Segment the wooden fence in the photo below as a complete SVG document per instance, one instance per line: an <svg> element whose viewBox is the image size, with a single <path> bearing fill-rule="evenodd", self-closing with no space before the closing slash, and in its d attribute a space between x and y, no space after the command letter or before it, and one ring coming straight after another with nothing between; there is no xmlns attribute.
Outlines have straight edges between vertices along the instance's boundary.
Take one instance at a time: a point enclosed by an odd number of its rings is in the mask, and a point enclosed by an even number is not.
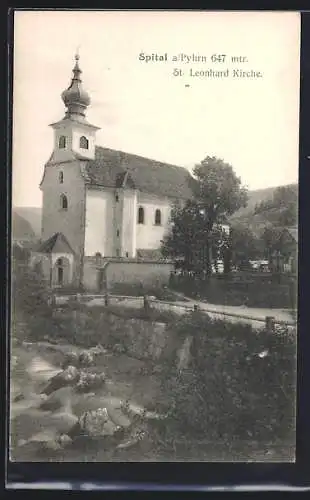
<svg viewBox="0 0 310 500"><path fill-rule="evenodd" d="M153 308L159 311L168 311L182 315L191 312L199 312L207 314L214 318L226 319L230 321L236 321L256 323L260 328L264 327L269 330L273 330L278 326L296 327L296 321L293 320L289 321L280 320L270 315L263 317L240 313L236 312L218 311L206 306L202 307L192 302L183 304L167 301L155 299L146 295L137 297L105 294L106 295L92 294L77 294L68 296L53 296L52 301L55 306L68 304L74 301L91 307L115 305L121 305L124 307L143 308L146 310Z"/></svg>

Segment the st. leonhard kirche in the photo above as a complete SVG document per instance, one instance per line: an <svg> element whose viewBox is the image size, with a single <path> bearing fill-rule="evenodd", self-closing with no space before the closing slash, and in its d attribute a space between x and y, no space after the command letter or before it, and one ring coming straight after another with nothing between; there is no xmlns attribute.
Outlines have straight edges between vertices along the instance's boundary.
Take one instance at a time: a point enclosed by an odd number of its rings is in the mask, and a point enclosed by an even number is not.
<svg viewBox="0 0 310 500"><path fill-rule="evenodd" d="M61 95L66 109L64 118L50 125L54 132L54 141L53 152L44 167L44 171L40 186L43 194L42 227L41 242L35 253L48 266L52 281L57 284L70 283L77 283L82 279L85 263L94 259L132 260L155 259L164 235L169 228L171 209L177 200L181 201L192 197L189 185L190 174L185 168L103 147L96 144L96 133L100 128L88 122L86 112L91 101L89 95L82 85L79 57L77 54L71 84Z"/></svg>

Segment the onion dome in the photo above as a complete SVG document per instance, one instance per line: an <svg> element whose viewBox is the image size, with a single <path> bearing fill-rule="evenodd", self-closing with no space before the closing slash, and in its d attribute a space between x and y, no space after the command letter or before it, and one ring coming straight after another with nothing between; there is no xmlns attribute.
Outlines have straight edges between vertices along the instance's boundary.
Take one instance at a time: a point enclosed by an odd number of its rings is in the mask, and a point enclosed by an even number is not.
<svg viewBox="0 0 310 500"><path fill-rule="evenodd" d="M82 72L79 66L79 56L78 53L75 57L76 62L73 71L73 77L70 85L62 94L62 99L67 109L66 116L76 115L85 116L85 109L89 106L90 102L90 98L88 93L84 90L82 86L82 82L80 76Z"/></svg>

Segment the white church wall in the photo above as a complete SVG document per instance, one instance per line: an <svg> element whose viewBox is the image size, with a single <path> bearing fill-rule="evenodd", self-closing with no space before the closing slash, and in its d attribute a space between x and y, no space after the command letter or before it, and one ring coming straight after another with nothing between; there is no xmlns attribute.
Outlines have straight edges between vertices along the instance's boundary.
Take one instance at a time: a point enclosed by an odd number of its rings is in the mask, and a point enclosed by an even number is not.
<svg viewBox="0 0 310 500"><path fill-rule="evenodd" d="M136 253L136 234L137 222L136 218L137 214L137 193L133 190L124 190L123 195L123 213L122 236L122 257L135 257Z"/></svg>
<svg viewBox="0 0 310 500"><path fill-rule="evenodd" d="M59 124L55 127L54 140L54 144L53 161L58 162L64 161L68 161L73 159L72 146L72 135L68 128L65 124ZM59 140L61 136L66 137L66 143L64 148L59 148Z"/></svg>
<svg viewBox="0 0 310 500"><path fill-rule="evenodd" d="M109 190L88 189L86 195L85 237L85 256L92 256L99 252L104 256L113 256L114 238L114 209L115 199L113 191Z"/></svg>
<svg viewBox="0 0 310 500"><path fill-rule="evenodd" d="M172 201L167 198L162 198L143 193L138 193L136 216L136 223L137 221L137 213L140 206L144 208L144 224L137 224L136 247L138 249L156 249L160 247L161 243L160 243L167 231L169 230ZM161 225L155 225L155 213L158 208L161 212Z"/></svg>
<svg viewBox="0 0 310 500"><path fill-rule="evenodd" d="M75 126L72 132L72 148L74 152L76 152L86 158L90 159L94 158L95 152L95 131L88 127L79 126ZM83 135L88 139L89 143L88 149L80 148L80 139Z"/></svg>

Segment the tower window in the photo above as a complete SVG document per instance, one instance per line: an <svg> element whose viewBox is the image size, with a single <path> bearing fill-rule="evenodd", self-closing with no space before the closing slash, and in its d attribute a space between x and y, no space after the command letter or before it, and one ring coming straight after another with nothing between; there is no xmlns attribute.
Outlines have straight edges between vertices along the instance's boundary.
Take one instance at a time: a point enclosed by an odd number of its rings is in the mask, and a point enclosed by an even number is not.
<svg viewBox="0 0 310 500"><path fill-rule="evenodd" d="M158 208L155 212L155 225L161 225L161 212Z"/></svg>
<svg viewBox="0 0 310 500"><path fill-rule="evenodd" d="M64 179L64 176L62 171L60 172L59 173L59 183L62 184Z"/></svg>
<svg viewBox="0 0 310 500"><path fill-rule="evenodd" d="M117 237L119 237L120 233L119 234L119 230L117 230Z"/></svg>
<svg viewBox="0 0 310 500"><path fill-rule="evenodd" d="M116 202L119 202L119 195L117 194L116 193L115 198Z"/></svg>
<svg viewBox="0 0 310 500"><path fill-rule="evenodd" d="M68 208L68 200L66 196L62 194L60 197L60 205L62 210L67 210Z"/></svg>
<svg viewBox="0 0 310 500"><path fill-rule="evenodd" d="M88 149L89 147L89 143L88 139L84 136L83 135L80 139L80 148L83 149Z"/></svg>
<svg viewBox="0 0 310 500"><path fill-rule="evenodd" d="M139 207L138 212L138 224L144 224L144 209L143 207Z"/></svg>
<svg viewBox="0 0 310 500"><path fill-rule="evenodd" d="M60 136L59 139L59 149L63 149L66 148L66 137L64 136Z"/></svg>

